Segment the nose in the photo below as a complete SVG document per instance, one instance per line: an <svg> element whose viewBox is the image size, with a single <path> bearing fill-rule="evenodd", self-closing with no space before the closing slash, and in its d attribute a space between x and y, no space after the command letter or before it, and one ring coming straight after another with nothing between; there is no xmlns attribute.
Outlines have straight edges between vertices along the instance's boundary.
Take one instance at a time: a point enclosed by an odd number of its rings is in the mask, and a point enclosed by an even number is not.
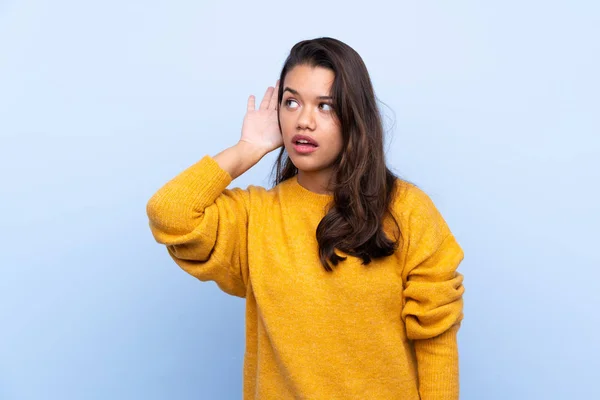
<svg viewBox="0 0 600 400"><path fill-rule="evenodd" d="M297 123L299 129L307 129L314 130L316 125L315 120L314 114L310 107L302 107L298 119Z"/></svg>

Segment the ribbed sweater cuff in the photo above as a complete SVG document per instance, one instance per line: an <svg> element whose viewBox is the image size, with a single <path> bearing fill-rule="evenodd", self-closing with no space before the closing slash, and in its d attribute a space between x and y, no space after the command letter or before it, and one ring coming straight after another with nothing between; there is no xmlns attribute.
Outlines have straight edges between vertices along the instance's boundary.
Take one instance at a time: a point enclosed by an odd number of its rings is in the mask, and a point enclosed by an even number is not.
<svg viewBox="0 0 600 400"><path fill-rule="evenodd" d="M457 333L460 325L456 324L445 332L433 338L414 341L415 350L417 358L419 379L419 388L422 400L458 400L459 396L459 379L458 360Z"/></svg>
<svg viewBox="0 0 600 400"><path fill-rule="evenodd" d="M215 199L219 196L232 181L232 178L227 171L221 168L217 162L210 156L206 155L199 161L190 167L183 173L188 175L186 177L186 182L188 182L190 191L194 194L194 200L192 204L195 209L203 209L207 206L214 203Z"/></svg>
<svg viewBox="0 0 600 400"><path fill-rule="evenodd" d="M156 222L160 220L165 221L171 221L169 225L181 225L173 221L183 220L198 213L203 213L205 208L214 203L216 199L224 190L232 180L231 176L217 164L213 158L207 155L175 177L154 194L147 204L147 211L150 219Z"/></svg>

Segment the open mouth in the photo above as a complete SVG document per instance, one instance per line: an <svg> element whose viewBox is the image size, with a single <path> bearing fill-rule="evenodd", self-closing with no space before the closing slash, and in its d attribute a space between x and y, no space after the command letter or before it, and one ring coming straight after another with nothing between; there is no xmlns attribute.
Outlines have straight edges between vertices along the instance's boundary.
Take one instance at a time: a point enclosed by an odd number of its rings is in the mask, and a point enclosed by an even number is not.
<svg viewBox="0 0 600 400"><path fill-rule="evenodd" d="M303 146L318 147L317 145L306 140L298 140L293 143L298 146Z"/></svg>
<svg viewBox="0 0 600 400"><path fill-rule="evenodd" d="M314 152L318 147L317 142L311 138L307 136L301 135L297 135L292 138L292 142L294 150L299 154L308 154Z"/></svg>
<svg viewBox="0 0 600 400"><path fill-rule="evenodd" d="M315 140L308 136L304 135L295 135L292 139L292 143L297 146L305 146L318 147L318 144Z"/></svg>

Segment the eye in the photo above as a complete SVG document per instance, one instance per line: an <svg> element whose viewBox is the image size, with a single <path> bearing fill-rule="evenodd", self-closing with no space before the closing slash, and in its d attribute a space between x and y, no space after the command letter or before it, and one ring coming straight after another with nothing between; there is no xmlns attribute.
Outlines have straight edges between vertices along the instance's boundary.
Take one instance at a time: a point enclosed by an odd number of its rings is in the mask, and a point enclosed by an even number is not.
<svg viewBox="0 0 600 400"><path fill-rule="evenodd" d="M333 111L333 105L329 103L323 103L319 104L322 105L330 108L326 109L324 110L326 111Z"/></svg>
<svg viewBox="0 0 600 400"><path fill-rule="evenodd" d="M290 102L292 102L296 103L296 101L292 99L286 99L284 103L286 106L290 107Z"/></svg>

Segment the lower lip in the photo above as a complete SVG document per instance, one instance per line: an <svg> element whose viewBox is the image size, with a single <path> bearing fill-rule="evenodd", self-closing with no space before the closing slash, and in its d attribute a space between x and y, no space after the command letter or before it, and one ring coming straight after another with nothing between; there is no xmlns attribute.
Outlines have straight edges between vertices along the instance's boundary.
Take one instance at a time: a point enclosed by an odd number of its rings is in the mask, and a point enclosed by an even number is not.
<svg viewBox="0 0 600 400"><path fill-rule="evenodd" d="M293 146L296 151L297 152L301 154L308 154L314 152L319 147L310 145L302 144L294 144Z"/></svg>

